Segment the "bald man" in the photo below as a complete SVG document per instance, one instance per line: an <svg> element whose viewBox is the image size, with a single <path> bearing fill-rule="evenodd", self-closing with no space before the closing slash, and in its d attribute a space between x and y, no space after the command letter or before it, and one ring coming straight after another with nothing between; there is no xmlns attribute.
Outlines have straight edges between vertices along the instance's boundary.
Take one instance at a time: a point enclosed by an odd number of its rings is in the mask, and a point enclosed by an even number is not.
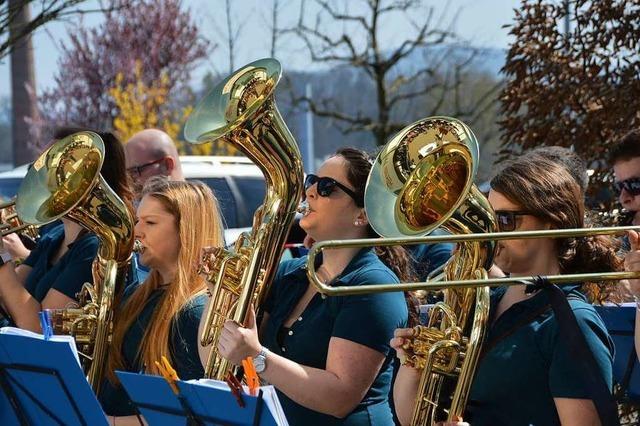
<svg viewBox="0 0 640 426"><path fill-rule="evenodd" d="M137 133L130 138L125 146L126 161L127 169L133 179L136 191L138 193L148 178L158 175L166 176L171 180L184 180L178 153L175 144L169 135L162 131L157 129L146 129Z"/></svg>

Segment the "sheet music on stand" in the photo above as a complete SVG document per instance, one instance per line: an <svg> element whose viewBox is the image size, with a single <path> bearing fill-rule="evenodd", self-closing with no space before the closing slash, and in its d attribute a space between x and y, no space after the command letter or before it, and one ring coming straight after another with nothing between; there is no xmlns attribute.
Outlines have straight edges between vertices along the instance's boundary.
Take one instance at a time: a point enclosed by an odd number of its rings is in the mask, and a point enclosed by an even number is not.
<svg viewBox="0 0 640 426"><path fill-rule="evenodd" d="M289 426L274 388L270 386L260 387L259 396L250 396L247 388L242 397L245 406L241 407L225 382L205 379L175 382L180 392L177 396L164 378L159 376L121 372L115 372L133 402L150 425L216 425L281 426Z"/></svg>
<svg viewBox="0 0 640 426"><path fill-rule="evenodd" d="M274 418L278 426L287 426L289 425L274 387L269 385L270 386L261 386L260 388L264 402ZM229 392L229 387L225 382L216 380L206 379L200 379L196 380L192 380L185 382L223 390L224 392ZM246 394L248 394L249 390L247 386L243 386Z"/></svg>
<svg viewBox="0 0 640 426"><path fill-rule="evenodd" d="M73 338L69 336L54 336L48 341L41 335L23 330L7 327L0 329L0 424L5 425L108 425L108 422L79 364L79 359Z"/></svg>

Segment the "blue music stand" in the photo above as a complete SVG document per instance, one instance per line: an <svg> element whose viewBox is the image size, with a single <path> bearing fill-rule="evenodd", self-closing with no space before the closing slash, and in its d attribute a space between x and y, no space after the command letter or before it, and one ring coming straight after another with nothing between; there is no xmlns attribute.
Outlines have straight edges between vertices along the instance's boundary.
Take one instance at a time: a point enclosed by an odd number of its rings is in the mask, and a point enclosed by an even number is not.
<svg viewBox="0 0 640 426"><path fill-rule="evenodd" d="M180 394L176 395L164 378L157 376L116 371L117 376L133 402L150 425L196 425L217 426L221 425L230 426L277 426L276 421L267 408L262 398L262 390L258 396L242 395L245 407L240 407L237 401L230 391L192 382L176 381Z"/></svg>
<svg viewBox="0 0 640 426"><path fill-rule="evenodd" d="M6 334L0 334L0 425L108 425L108 422L71 349L68 342L47 341L31 337Z"/></svg>
<svg viewBox="0 0 640 426"><path fill-rule="evenodd" d="M615 349L615 354L613 367L614 381L622 386L623 396L637 403L640 402L640 370L637 356L634 344L634 335L636 303L626 303L619 306L615 305L594 306L602 318L609 333L614 341Z"/></svg>

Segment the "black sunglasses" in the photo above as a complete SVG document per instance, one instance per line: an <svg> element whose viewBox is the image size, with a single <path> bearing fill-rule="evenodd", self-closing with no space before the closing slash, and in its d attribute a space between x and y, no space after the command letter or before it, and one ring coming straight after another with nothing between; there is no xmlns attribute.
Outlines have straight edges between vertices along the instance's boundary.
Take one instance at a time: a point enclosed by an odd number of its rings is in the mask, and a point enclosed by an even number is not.
<svg viewBox="0 0 640 426"><path fill-rule="evenodd" d="M498 227L501 232L510 232L515 230L516 226L516 220L518 216L533 215L531 212L525 211L495 210L498 224Z"/></svg>
<svg viewBox="0 0 640 426"><path fill-rule="evenodd" d="M363 204L361 197L358 197L354 191L330 177L319 177L313 174L308 174L305 179L304 185L305 191L315 184L317 184L317 194L323 197L327 197L338 187L352 198L358 206L362 206Z"/></svg>
<svg viewBox="0 0 640 426"><path fill-rule="evenodd" d="M157 164L163 161L166 157L163 157L156 160L140 165L131 167L127 169L130 175L140 177L145 170L151 166L155 164Z"/></svg>
<svg viewBox="0 0 640 426"><path fill-rule="evenodd" d="M640 177L631 178L618 182L614 182L613 186L616 193L616 195L620 195L623 189L627 191L631 195L635 196L640 195Z"/></svg>

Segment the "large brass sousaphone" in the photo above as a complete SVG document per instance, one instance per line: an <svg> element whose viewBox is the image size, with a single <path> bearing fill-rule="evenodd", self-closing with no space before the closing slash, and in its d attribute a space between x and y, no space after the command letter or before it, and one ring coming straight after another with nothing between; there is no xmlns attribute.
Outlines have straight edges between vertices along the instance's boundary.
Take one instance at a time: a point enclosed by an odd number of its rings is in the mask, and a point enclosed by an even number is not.
<svg viewBox="0 0 640 426"><path fill-rule="evenodd" d="M110 189L100 174L105 155L102 139L94 132L79 132L54 143L35 161L22 182L16 199L16 213L25 224L42 225L64 217L78 223L98 236L100 243L98 254L93 263L93 284L85 284L80 295L80 307L52 310L52 318L55 333L69 334L75 337L83 366L93 390L98 392L103 376L108 352L114 306L117 290L121 289L133 245L133 220L123 201Z"/></svg>

